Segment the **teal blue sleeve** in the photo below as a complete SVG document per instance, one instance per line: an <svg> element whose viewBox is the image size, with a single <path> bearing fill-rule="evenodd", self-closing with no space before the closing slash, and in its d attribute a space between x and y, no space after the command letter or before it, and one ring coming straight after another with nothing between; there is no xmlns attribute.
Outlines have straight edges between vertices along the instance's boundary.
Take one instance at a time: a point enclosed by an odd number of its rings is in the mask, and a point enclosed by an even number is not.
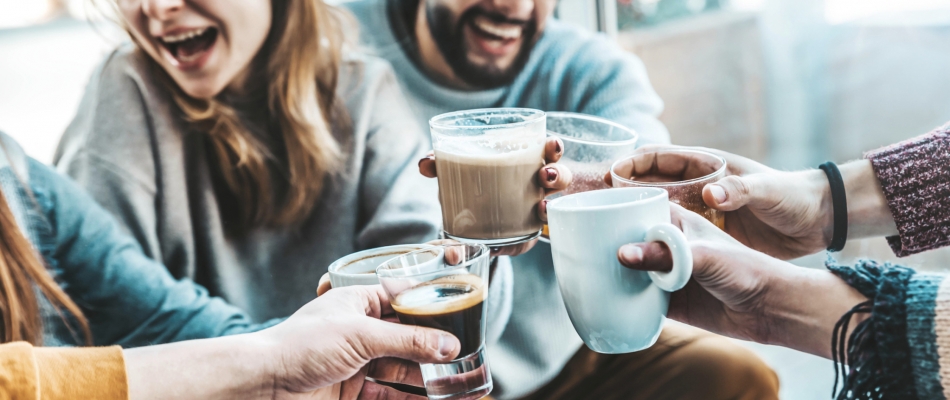
<svg viewBox="0 0 950 400"><path fill-rule="evenodd" d="M131 347L234 334L258 330L275 323L254 324L244 312L219 298L210 297L204 288L187 279L175 280L161 264L147 257L133 238L123 233L111 215L72 181L39 162L31 160L29 166L29 181L41 218L32 218L33 229L38 233L38 247L60 285L83 311L90 324L95 344Z"/></svg>

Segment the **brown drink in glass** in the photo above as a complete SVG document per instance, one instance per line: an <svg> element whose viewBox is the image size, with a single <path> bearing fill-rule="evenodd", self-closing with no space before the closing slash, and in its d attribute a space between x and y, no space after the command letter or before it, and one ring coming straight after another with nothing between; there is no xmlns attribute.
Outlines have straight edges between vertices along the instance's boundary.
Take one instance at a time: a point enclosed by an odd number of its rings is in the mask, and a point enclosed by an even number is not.
<svg viewBox="0 0 950 400"><path fill-rule="evenodd" d="M621 125L605 119L584 114L565 112L548 112L547 117L547 126L548 136L559 138L563 142L564 148L559 164L564 165L572 172L573 180L567 190L545 197L550 200L569 194L611 188L604 182L604 178L614 161L635 151L638 135L632 130ZM542 240L547 240L549 227L545 223L542 233Z"/></svg>
<svg viewBox="0 0 950 400"><path fill-rule="evenodd" d="M538 172L544 164L545 113L539 110L512 108L500 108L461 111L439 115L429 120L435 157L443 219L443 230L446 238L497 246L516 244L534 239L541 230L542 222L537 215L537 204L544 198L544 191L537 181Z"/></svg>
<svg viewBox="0 0 950 400"><path fill-rule="evenodd" d="M667 190L670 201L702 216L721 229L725 229L725 214L706 205L702 195L703 189L707 184L716 182L725 176L727 165L725 159L712 153L696 150L674 149L658 149L653 151L641 153L618 160L610 169L613 187L655 187Z"/></svg>

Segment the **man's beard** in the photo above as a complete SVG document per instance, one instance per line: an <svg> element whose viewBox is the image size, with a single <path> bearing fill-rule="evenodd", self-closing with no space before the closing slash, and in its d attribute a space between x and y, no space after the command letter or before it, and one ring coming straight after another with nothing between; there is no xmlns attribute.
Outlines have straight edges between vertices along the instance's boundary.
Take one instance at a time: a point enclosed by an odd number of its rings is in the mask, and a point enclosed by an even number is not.
<svg viewBox="0 0 950 400"><path fill-rule="evenodd" d="M510 84L524 68L528 61L537 33L537 23L533 20L528 22L508 20L505 16L487 12L477 7L473 7L463 13L453 27L451 23L452 19L451 11L447 7L440 5L427 7L426 14L428 21L430 32L444 58L457 77L470 86L486 89ZM477 65L470 61L467 56L468 50L464 35L464 27L471 23L477 15L483 15L495 21L522 25L522 44L515 59L507 69L501 69L493 65Z"/></svg>

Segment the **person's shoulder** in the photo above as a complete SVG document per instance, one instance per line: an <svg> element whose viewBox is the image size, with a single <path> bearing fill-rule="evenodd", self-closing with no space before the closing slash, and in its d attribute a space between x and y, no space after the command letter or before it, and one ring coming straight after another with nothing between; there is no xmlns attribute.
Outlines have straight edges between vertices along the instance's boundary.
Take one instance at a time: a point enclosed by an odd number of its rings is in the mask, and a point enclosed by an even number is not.
<svg viewBox="0 0 950 400"><path fill-rule="evenodd" d="M15 171L22 174L25 170L27 157L25 152L16 140L0 130L0 169L7 167L11 167Z"/></svg>
<svg viewBox="0 0 950 400"><path fill-rule="evenodd" d="M143 87L150 83L152 78L152 65L148 55L131 43L125 43L110 52L103 60L95 73L91 82L95 84L100 91L107 94L112 90L122 88Z"/></svg>
<svg viewBox="0 0 950 400"><path fill-rule="evenodd" d="M614 40L602 33L594 32L561 21L550 19L537 49L542 54L538 54L540 65L558 66L568 73L577 73L588 74L594 71L616 70L630 68L640 68L642 63L637 56L623 48Z"/></svg>
<svg viewBox="0 0 950 400"><path fill-rule="evenodd" d="M390 63L384 59L362 51L346 51L342 60L339 74L338 93L343 97L347 97L346 94L350 94L354 91L362 91L377 86L382 82L387 82L394 79L394 74L393 69Z"/></svg>
<svg viewBox="0 0 950 400"><path fill-rule="evenodd" d="M122 174L140 174L139 179L153 179L153 149L160 141L180 134L176 126L178 118L169 92L156 76L156 71L149 56L131 44L125 44L108 54L94 73L87 86L76 115L65 131L54 155L54 163L60 171L76 176L78 169L94 166L106 166L112 171ZM162 127L160 136L155 136L156 126Z"/></svg>
<svg viewBox="0 0 950 400"><path fill-rule="evenodd" d="M605 86L628 85L639 85L648 80L643 62L634 54L620 46L617 41L602 33L597 33L559 21L551 19L536 50L540 52L534 61L536 76L547 77L558 82L571 82L575 90L599 90Z"/></svg>

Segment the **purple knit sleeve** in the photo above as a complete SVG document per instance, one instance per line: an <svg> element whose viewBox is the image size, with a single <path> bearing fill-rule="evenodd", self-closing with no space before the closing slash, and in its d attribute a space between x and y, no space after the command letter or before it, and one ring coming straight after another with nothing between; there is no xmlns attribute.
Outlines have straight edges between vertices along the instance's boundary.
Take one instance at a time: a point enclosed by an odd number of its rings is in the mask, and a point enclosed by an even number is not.
<svg viewBox="0 0 950 400"><path fill-rule="evenodd" d="M865 154L865 158L871 161L898 229L898 235L887 239L895 254L901 257L945 246L950 245L950 123L930 133Z"/></svg>

